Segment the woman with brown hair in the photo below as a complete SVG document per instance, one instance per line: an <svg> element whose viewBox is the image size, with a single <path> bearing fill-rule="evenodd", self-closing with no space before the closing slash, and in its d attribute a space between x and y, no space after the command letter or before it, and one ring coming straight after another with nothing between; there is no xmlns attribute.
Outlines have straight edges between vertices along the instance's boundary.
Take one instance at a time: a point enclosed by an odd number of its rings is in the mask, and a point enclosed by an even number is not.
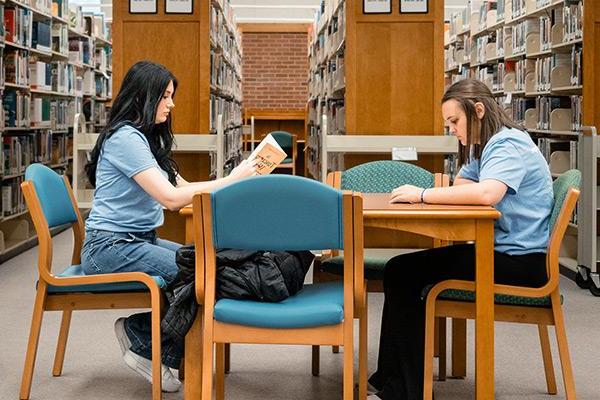
<svg viewBox="0 0 600 400"><path fill-rule="evenodd" d="M549 236L549 222L553 200L552 181L547 163L530 136L506 116L487 86L480 81L467 79L456 83L448 88L442 100L443 118L450 131L460 142L459 160L461 167L452 187L426 189L408 185L399 186L391 194L391 202L478 205L493 206L503 214L496 222L494 228L495 283L539 288L547 281L545 253ZM475 280L475 248L471 243L432 249L396 256L387 263L384 278L385 301L383 310L377 370L368 381L376 393L369 396L369 400L410 400L423 399L423 369L425 302L421 293L424 287L449 279Z"/></svg>

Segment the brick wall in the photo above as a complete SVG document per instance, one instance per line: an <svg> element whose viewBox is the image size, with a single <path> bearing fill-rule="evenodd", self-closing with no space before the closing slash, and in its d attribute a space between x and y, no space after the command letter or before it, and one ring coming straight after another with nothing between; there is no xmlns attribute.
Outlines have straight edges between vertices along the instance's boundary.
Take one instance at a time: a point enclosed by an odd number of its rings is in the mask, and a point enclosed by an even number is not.
<svg viewBox="0 0 600 400"><path fill-rule="evenodd" d="M305 108L308 96L307 82L308 72L308 38L306 33L295 33L247 32L242 35L243 57L243 98L245 108L278 109L290 109Z"/></svg>

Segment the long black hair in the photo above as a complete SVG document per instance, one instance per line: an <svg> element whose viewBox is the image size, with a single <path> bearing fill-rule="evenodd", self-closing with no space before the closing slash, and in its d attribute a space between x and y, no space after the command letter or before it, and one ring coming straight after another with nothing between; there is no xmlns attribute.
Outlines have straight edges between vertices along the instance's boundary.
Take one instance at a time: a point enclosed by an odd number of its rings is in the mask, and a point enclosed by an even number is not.
<svg viewBox="0 0 600 400"><path fill-rule="evenodd" d="M136 63L129 69L124 78L119 92L114 100L107 125L103 128L91 153L90 159L85 168L90 183L95 187L97 164L105 141L124 125L130 125L140 131L147 138L152 153L161 169L167 172L169 181L175 186L179 168L171 156L171 151L174 139L171 128L171 119L170 114L164 123L156 124L155 120L158 105L171 81L174 88L172 96L174 97L177 86L177 81L174 75L166 68L160 64L149 61L141 61Z"/></svg>

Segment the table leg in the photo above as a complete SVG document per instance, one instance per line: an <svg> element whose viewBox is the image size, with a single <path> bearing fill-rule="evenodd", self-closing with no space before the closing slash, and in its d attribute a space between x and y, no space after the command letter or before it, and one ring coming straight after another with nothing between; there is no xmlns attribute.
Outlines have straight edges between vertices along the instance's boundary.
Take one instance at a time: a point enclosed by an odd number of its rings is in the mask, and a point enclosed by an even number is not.
<svg viewBox="0 0 600 400"><path fill-rule="evenodd" d="M475 321L476 327L476 400L489 400L494 398L494 296L493 292L494 286L494 251L493 220L477 220L476 241L476 317Z"/></svg>

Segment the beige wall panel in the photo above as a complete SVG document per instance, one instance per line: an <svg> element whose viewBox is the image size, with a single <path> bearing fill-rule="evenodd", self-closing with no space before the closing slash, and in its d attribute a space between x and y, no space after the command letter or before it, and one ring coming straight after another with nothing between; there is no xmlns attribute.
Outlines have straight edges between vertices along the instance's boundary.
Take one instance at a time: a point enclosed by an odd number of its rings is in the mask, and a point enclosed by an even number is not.
<svg viewBox="0 0 600 400"><path fill-rule="evenodd" d="M129 22L124 22L124 28L127 33L123 39L123 45L127 49L121 62L125 71L134 63L140 60L150 60L165 65L175 76L179 83L175 99L175 109L173 113L173 129L175 133L201 133L200 120L200 101L208 101L206 96L200 97L199 65L198 61L201 57L199 49L199 22L183 22L164 24ZM166 39L174 32L178 32L177 36L186 38L185 43L178 46L170 46ZM160 38L156 41L152 40L139 40L139 38ZM163 45L159 45L162 40Z"/></svg>

